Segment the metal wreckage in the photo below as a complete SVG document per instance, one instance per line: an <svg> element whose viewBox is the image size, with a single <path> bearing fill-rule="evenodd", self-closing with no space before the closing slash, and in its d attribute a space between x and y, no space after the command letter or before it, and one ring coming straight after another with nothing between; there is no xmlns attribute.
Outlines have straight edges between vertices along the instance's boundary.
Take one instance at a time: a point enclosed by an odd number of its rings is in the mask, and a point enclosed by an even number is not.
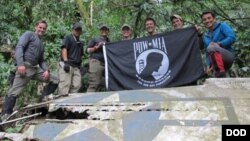
<svg viewBox="0 0 250 141"><path fill-rule="evenodd" d="M33 114L26 116L37 116L31 121L27 122L21 133L10 133L0 132L0 137L3 139L18 140L65 141L164 141L182 140L191 141L195 140L204 141L221 140L222 134L222 125L231 124L250 124L250 78L209 78L203 85L180 87L156 89L134 90L91 93L79 93L71 94L67 97L65 97L21 109L19 113L33 110ZM35 111L42 107L47 107L47 118L42 120L39 117L40 114ZM23 117L24 119L30 117Z"/></svg>

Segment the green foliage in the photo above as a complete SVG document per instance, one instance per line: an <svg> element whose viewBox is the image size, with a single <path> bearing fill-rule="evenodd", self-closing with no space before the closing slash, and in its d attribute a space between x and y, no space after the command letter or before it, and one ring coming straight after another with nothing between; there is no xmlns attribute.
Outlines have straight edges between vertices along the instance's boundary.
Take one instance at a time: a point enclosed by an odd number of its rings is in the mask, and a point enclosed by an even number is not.
<svg viewBox="0 0 250 141"><path fill-rule="evenodd" d="M240 43L239 41L234 44L237 56L235 61L234 68L237 72L239 77L249 77L250 75L250 69L249 71L250 65L250 48L249 50L250 46L249 39L250 41L249 35L250 31L249 29L245 29L246 32L242 32L238 33L238 40L242 41Z"/></svg>
<svg viewBox="0 0 250 141"><path fill-rule="evenodd" d="M18 123L20 124L16 124L14 128L12 127L7 128L5 131L5 132L10 133L17 133L21 131L24 125L24 123Z"/></svg>
<svg viewBox="0 0 250 141"><path fill-rule="evenodd" d="M9 84L8 79L8 77L12 67L8 63L4 62L4 59L2 55L0 53L0 86L1 84L0 91L0 96L4 96L6 93L8 89Z"/></svg>
<svg viewBox="0 0 250 141"><path fill-rule="evenodd" d="M98 27L102 24L107 24L110 28L110 35L111 41L116 41L120 39L120 28L125 22L133 28L134 38L145 36L144 19L147 17L154 17L157 23L158 32L173 31L169 17L173 14L180 14L184 20L186 26L190 26L196 24L202 26L204 31L206 30L201 22L200 15L204 10L210 9L215 10L217 16L217 20L229 23L234 29L237 36L237 40L234 45L236 52L236 60L233 67L234 74L231 74L236 77L249 77L250 75L249 69L250 65L250 49L249 36L250 32L249 28L250 22L250 18L248 14L250 11L250 2L246 0L237 1L233 0L223 0L219 1L213 0L194 0L192 1L186 0L117 0L113 1L109 0L83 0L81 1L83 5L79 6L77 2L73 0L65 0L58 2L47 0L34 0L30 1L22 0L0 0L0 17L1 21L0 26L0 46L3 44L16 44L21 34L27 30L34 30L34 23L40 19L45 19L48 23L48 28L44 39L46 47L45 50L45 57L49 65L51 71L56 75L58 67L58 62L60 58L60 47L63 37L71 32L71 27L74 22L79 21L84 24L84 34L80 37L85 43L85 48L90 39L99 35L99 31ZM7 79L9 73L13 68L12 62L4 60L0 55L0 85L1 95L6 94L9 87ZM32 94L36 92L37 82L31 82L25 90L23 96L29 98L20 98L26 100L35 98L35 96L28 97ZM83 91L86 91L88 79L87 75L83 77ZM83 58L83 64L88 64L88 53ZM92 22L85 22L91 19L90 7L93 7ZM85 10L86 13L80 13Z"/></svg>

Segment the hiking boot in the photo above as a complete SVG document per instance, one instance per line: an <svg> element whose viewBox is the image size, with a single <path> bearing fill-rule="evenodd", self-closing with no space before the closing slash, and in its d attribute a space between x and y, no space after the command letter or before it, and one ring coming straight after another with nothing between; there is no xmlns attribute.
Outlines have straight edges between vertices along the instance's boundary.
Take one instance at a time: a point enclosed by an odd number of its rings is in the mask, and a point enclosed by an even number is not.
<svg viewBox="0 0 250 141"><path fill-rule="evenodd" d="M221 53L216 51L217 52L210 53L209 56L211 62L214 68L215 72L215 77L219 78L226 77L225 69L223 59L221 55Z"/></svg>
<svg viewBox="0 0 250 141"><path fill-rule="evenodd" d="M6 96L3 104L2 115L9 114L10 115L13 111L13 109L15 105L16 101L16 97L12 96Z"/></svg>
<svg viewBox="0 0 250 141"><path fill-rule="evenodd" d="M226 77L226 73L224 72L216 72L215 75L216 78L222 78Z"/></svg>
<svg viewBox="0 0 250 141"><path fill-rule="evenodd" d="M38 101L41 102L49 101L50 100L54 99L54 96L52 94L54 93L58 86L59 85L52 82L49 82L46 86L45 88L44 86L44 91L43 91L41 96L40 97Z"/></svg>
<svg viewBox="0 0 250 141"><path fill-rule="evenodd" d="M49 95L53 93L54 93L58 86L58 84L51 82L49 82L47 86L46 86L42 95L46 95L44 96Z"/></svg>

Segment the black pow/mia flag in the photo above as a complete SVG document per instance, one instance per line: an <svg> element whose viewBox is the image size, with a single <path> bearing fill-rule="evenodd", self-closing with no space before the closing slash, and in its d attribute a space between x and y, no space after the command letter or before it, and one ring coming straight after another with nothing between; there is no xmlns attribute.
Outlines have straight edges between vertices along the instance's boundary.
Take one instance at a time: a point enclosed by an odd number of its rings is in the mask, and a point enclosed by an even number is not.
<svg viewBox="0 0 250 141"><path fill-rule="evenodd" d="M190 27L188 28L180 29L151 36L129 40L125 40L117 42L110 43L105 45L104 49L105 67L105 72L106 86L108 90L128 90L135 89L158 88L180 86L188 84L194 82L202 76L203 72L203 67L200 52L198 37L195 27Z"/></svg>

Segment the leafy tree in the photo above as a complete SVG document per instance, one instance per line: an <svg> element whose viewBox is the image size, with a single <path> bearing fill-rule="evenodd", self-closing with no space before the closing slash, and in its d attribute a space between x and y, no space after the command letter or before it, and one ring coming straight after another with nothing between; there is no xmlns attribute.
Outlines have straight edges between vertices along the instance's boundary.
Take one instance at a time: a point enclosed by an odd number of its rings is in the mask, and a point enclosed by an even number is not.
<svg viewBox="0 0 250 141"><path fill-rule="evenodd" d="M219 1L213 0L137 0L80 0L63 0L59 1L43 0L34 0L30 1L24 0L0 0L0 50L3 44L9 44L13 46L17 43L18 39L25 30L34 30L34 23L40 19L46 19L49 25L45 38L46 48L45 56L53 73L57 74L58 63L60 52L60 46L63 36L71 32L72 23L78 21L84 23L84 33L82 37L86 45L91 38L98 36L99 32L98 27L105 22L110 28L110 36L112 41L116 41L120 40L120 27L125 23L130 24L133 29L134 34L134 38L145 36L144 19L147 17L153 17L157 22L158 32L173 31L169 17L173 14L180 14L184 20L186 26L191 26L195 24L202 26L200 15L204 10L211 9L215 11L218 20L227 22L233 27L237 35L237 40L234 46L236 50L237 57L232 70L232 77L249 77L250 75L249 69L250 65L250 45L249 41L250 27L250 18L248 14L250 11L250 2L247 0L234 1L236 0L223 0ZM0 56L0 80L1 85L0 90L2 95L6 94L8 87L7 78L8 72L12 69L12 65L11 61L7 60ZM36 93L35 84L31 83L26 93ZM85 75L83 78L84 91L87 86L87 78ZM83 62L87 64L88 62L88 53L83 58ZM203 32L207 29L203 28Z"/></svg>

